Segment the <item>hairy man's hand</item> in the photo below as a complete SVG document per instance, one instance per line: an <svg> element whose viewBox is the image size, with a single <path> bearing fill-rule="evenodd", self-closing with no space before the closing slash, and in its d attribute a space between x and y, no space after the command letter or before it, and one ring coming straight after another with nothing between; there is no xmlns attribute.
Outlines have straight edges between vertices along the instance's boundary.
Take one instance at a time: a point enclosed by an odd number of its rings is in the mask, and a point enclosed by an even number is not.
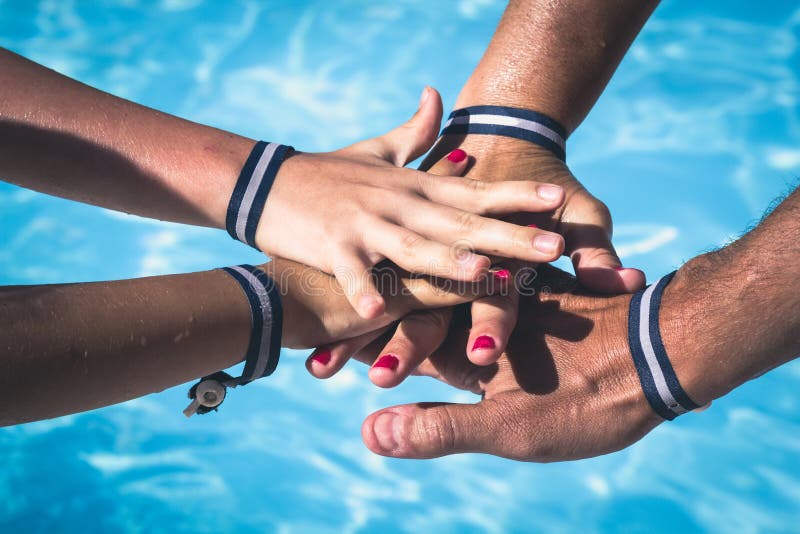
<svg viewBox="0 0 800 534"><path fill-rule="evenodd" d="M427 458L462 452L481 452L520 460L539 461L559 461L594 456L618 450L640 439L661 421L649 406L642 392L627 344L627 313L630 296L587 296L568 292L571 278L552 268L543 267L549 284L535 296L522 299L519 323L505 353L494 365L477 366L463 358L463 344L470 331L455 318L444 343L437 349L442 337L433 320L420 324L401 325L389 343L420 353L433 352L417 369L417 374L433 377L460 388L483 394L483 400L475 404L424 403L403 405L381 410L367 417L362 429L363 440L372 451L387 456L411 458ZM370 363L387 342L383 338L361 351L356 357Z"/></svg>

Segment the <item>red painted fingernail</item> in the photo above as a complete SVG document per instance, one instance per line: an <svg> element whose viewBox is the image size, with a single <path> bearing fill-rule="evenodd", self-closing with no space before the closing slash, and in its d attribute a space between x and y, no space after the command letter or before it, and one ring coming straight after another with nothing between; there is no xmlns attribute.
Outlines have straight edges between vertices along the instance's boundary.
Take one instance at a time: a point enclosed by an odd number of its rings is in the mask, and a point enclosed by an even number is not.
<svg viewBox="0 0 800 534"><path fill-rule="evenodd" d="M622 271L627 270L625 269L627 268L619 266L621 267L613 267L614 270L618 271Z"/></svg>
<svg viewBox="0 0 800 534"><path fill-rule="evenodd" d="M313 354L311 358L314 361L323 365L327 365L330 362L332 355L330 351L325 349L318 349L318 351Z"/></svg>
<svg viewBox="0 0 800 534"><path fill-rule="evenodd" d="M393 355L384 355L377 360L372 367L379 368L386 368L392 370L396 369L399 363L399 361L397 357Z"/></svg>
<svg viewBox="0 0 800 534"><path fill-rule="evenodd" d="M481 349L493 349L496 347L494 339L489 336L484 335L477 337L473 345L472 350L473 351Z"/></svg>
<svg viewBox="0 0 800 534"><path fill-rule="evenodd" d="M534 224L531 224L527 225L527 227L537 229L535 228L539 228L538 225Z"/></svg>
<svg viewBox="0 0 800 534"><path fill-rule="evenodd" d="M507 281L510 277L510 271L507 269L502 269L495 272L494 271L494 276L496 280L501 281Z"/></svg>
<svg viewBox="0 0 800 534"><path fill-rule="evenodd" d="M459 149L454 149L449 155L448 153L447 159L452 162L457 163L461 162L467 157L467 153L463 150Z"/></svg>

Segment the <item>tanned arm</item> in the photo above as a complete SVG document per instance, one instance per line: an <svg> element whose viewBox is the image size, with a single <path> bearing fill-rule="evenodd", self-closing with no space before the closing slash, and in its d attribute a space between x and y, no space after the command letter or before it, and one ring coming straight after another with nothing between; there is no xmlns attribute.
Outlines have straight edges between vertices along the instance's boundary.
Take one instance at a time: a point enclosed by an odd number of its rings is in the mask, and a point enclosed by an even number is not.
<svg viewBox="0 0 800 534"><path fill-rule="evenodd" d="M428 324L423 328L404 319L389 344L400 358L408 358L410 350L433 355L418 367L418 372L484 395L478 404L409 404L380 410L366 420L361 433L370 449L386 456L422 458L462 452L481 452L527 461L559 461L595 456L625 448L663 422L646 400L632 359L628 339L629 295L610 297L568 292L563 276L553 275L553 268L543 268L537 281L551 290L523 300L520 322L503 357L492 367L478 367L463 358L463 343L470 330L456 326L446 334ZM759 375L800 356L800 293L795 289L800 272L800 190L794 192L752 231L726 248L694 258L680 269L663 294L659 316L660 333L669 358L683 389L696 404L705 405ZM385 339L357 356L367 361L385 346ZM435 351L446 335L445 345ZM681 417L704 417L688 414Z"/></svg>

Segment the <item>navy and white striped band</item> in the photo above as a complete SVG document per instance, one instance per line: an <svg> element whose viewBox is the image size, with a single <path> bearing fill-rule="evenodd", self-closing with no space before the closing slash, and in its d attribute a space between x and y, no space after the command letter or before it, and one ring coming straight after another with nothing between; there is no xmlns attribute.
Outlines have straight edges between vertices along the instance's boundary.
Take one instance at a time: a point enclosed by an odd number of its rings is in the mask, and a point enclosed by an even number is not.
<svg viewBox="0 0 800 534"><path fill-rule="evenodd" d="M247 297L251 311L251 334L245 358L245 365L241 376L224 382L223 385L230 387L247 384L252 381L272 374L276 368L280 357L282 326L282 307L279 293L272 279L260 269L250 265L240 265L221 269L238 282Z"/></svg>
<svg viewBox="0 0 800 534"><path fill-rule="evenodd" d="M566 140L567 134L565 128L556 121L546 115L534 111L502 106L481 105L459 109L452 112L444 126L440 135L453 134L478 134L499 135L526 140L550 150L560 159L564 162L566 155Z"/></svg>
<svg viewBox="0 0 800 534"><path fill-rule="evenodd" d="M662 341L659 326L659 312L663 291L675 275L673 271L645 289L634 294L630 302L628 322L628 339L635 366L647 401L658 415L667 420L671 420L678 416L699 407L686 393L681 386L670 362Z"/></svg>
<svg viewBox="0 0 800 534"><path fill-rule="evenodd" d="M275 143L268 143L260 140L254 146L239 176L228 205L226 220L226 229L233 238L256 248L255 237L257 227L263 211L266 200L279 169L291 147Z"/></svg>

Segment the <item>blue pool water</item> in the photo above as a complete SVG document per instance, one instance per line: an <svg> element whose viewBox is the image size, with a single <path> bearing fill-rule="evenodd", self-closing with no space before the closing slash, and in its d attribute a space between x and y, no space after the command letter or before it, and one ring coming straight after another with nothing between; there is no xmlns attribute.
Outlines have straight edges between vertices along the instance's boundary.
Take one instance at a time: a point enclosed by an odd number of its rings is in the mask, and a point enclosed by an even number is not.
<svg viewBox="0 0 800 534"><path fill-rule="evenodd" d="M471 454L418 463L372 456L359 440L362 417L381 406L420 400L474 401L424 378L385 392L369 385L364 368L352 363L332 381L318 382L305 374L302 352L286 351L276 376L231 395L220 415L184 419L185 387L94 412L0 430L0 532L438 532L732 532L800 532L800 363L789 364L743 387L705 412L662 426L632 448L605 457L566 464L531 465ZM92 85L178 115L256 137L277 140L305 150L326 150L381 133L410 115L425 83L439 88L449 107L482 51L502 11L503 2L484 0L383 2L331 0L285 2L174 0L0 0L0 44ZM787 191L800 172L800 10L793 0L682 2L665 1L639 38L591 116L570 141L569 160L576 173L615 213L617 244L628 265L644 268L652 279L698 253L725 242L755 221L773 198ZM219 232L141 220L0 184L0 284L27 284L108 279L194 270L258 260L258 255Z"/></svg>

